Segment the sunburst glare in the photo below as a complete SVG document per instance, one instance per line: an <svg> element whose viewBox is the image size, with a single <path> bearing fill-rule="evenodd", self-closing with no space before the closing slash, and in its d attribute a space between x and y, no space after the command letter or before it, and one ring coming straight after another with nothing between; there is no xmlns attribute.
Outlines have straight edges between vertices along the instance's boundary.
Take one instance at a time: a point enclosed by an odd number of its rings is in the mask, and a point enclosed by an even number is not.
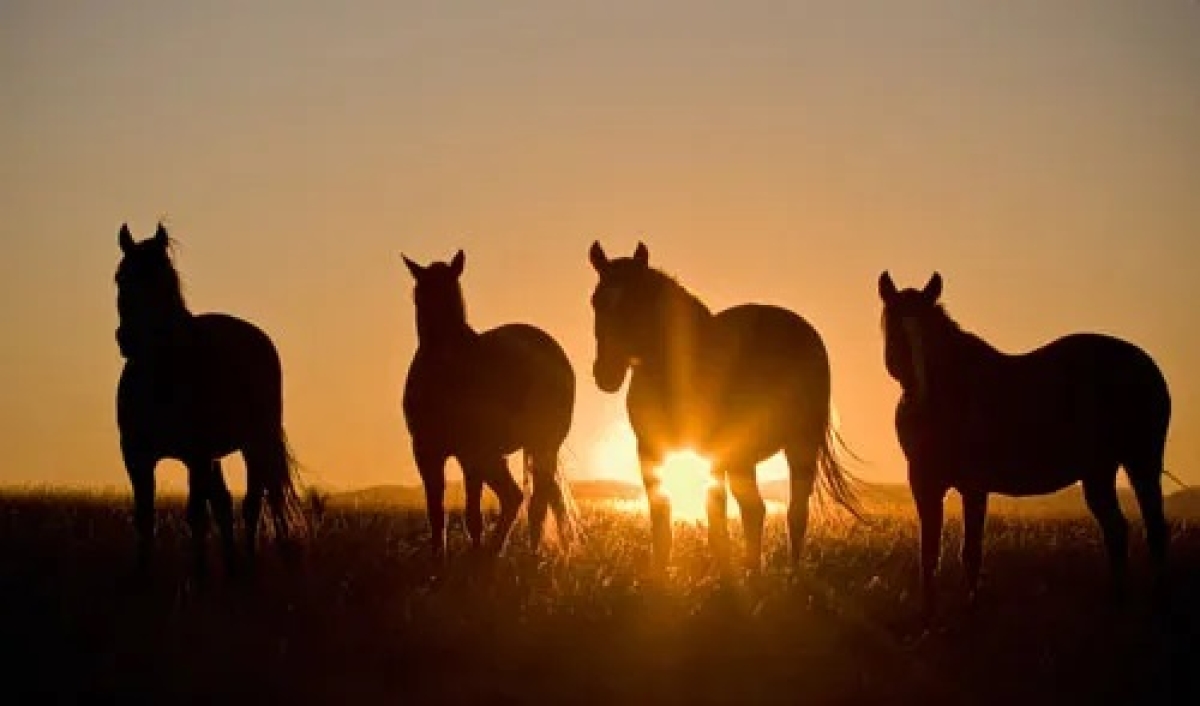
<svg viewBox="0 0 1200 706"><path fill-rule="evenodd" d="M693 522L706 522L707 493L713 482L710 460L689 449L668 454L658 470L661 480L661 491L671 499L673 519ZM641 485L636 448L636 439L627 421L623 419L612 423L593 445L592 456L592 468L595 475ZM760 482L776 481L787 478L787 465L781 453L760 464L757 475ZM646 510L646 499L618 502L617 507L638 513ZM739 517L738 504L730 499L727 508L728 517ZM773 499L767 499L768 511L777 511L783 508L783 504Z"/></svg>

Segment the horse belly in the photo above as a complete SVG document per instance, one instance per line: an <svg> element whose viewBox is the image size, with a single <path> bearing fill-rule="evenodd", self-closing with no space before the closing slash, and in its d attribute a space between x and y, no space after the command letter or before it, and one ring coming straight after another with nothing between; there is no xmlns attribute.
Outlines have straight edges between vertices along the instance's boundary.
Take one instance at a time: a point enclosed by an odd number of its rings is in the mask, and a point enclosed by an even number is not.
<svg viewBox="0 0 1200 706"><path fill-rule="evenodd" d="M1036 417L1023 424L1008 424L1006 433L993 428L979 444L963 447L968 452L973 446L979 453L965 455L959 464L963 485L1011 496L1040 495L1059 491L1075 483L1091 471L1116 465L1107 443L1091 420L1083 418L1067 419L1050 423L1040 422Z"/></svg>

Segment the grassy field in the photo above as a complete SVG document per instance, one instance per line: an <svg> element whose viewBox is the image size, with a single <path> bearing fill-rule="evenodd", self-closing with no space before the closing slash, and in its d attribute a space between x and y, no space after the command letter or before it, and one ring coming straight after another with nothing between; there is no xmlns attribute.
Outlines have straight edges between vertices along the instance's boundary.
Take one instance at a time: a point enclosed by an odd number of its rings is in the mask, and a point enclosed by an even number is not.
<svg viewBox="0 0 1200 706"><path fill-rule="evenodd" d="M425 522L421 510L331 508L314 526L299 561L288 565L269 552L254 580L225 580L216 561L213 579L199 588L188 579L186 534L179 506L161 510L158 567L149 589L128 582L133 537L126 504L112 499L11 493L0 497L0 614L5 646L5 703L115 702L131 703L376 703L816 703L1025 704L1182 701L1200 682L1200 524L1176 521L1173 534L1174 604L1169 617L1153 617L1146 608L1147 564L1139 527L1134 526L1132 602L1122 611L1109 605L1099 534L1088 518L995 516L989 519L984 599L973 613L959 599L958 524L951 519L944 554L945 608L936 630L922 637L915 622L915 519L899 511L878 516L872 528L830 518L815 525L801 578L783 570L786 539L781 517L769 524L769 571L760 580L718 579L708 564L702 528L677 525L677 559L669 577L655 581L648 571L648 523L645 516L585 507L586 542L567 560L553 553L537 561L526 552L523 522L508 555L489 567L465 556L460 515L451 518L451 567L436 581L426 561Z"/></svg>

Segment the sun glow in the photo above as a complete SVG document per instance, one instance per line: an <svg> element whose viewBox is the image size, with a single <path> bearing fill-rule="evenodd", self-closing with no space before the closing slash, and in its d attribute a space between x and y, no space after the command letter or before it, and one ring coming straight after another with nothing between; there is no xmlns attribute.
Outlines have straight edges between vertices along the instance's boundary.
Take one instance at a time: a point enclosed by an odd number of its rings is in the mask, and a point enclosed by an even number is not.
<svg viewBox="0 0 1200 706"><path fill-rule="evenodd" d="M707 493L713 482L710 462L692 450L670 453L657 471L661 480L660 490L671 500L673 519L689 521L705 521L706 515ZM641 485L634 434L625 420L613 424L593 446L593 466L597 474ZM646 498L625 504L628 509L646 511ZM730 516L736 514L736 503L729 503Z"/></svg>
<svg viewBox="0 0 1200 706"><path fill-rule="evenodd" d="M672 518L691 521L704 521L707 515L706 507L708 491L714 484L711 472L711 464L708 460L691 450L668 454L659 470L661 481L661 491L671 500Z"/></svg>

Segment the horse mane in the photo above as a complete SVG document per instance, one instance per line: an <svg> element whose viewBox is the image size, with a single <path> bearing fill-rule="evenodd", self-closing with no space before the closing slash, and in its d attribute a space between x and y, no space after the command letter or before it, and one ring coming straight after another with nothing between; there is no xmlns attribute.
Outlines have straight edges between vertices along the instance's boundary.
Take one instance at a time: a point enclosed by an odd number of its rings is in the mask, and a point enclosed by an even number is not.
<svg viewBox="0 0 1200 706"><path fill-rule="evenodd" d="M185 295L185 283L176 265L175 259L180 243L174 238L168 235L166 249L166 268L164 273L165 291L158 293L169 298L167 302L171 309L185 313L190 314ZM117 277L119 286L121 269L127 266L128 255L118 267Z"/></svg>
<svg viewBox="0 0 1200 706"><path fill-rule="evenodd" d="M948 343L971 357L987 359L1002 358L1005 354L977 334L966 329L950 315L945 304L939 303L933 307L933 315L929 317L929 321L932 325L932 332L940 342ZM880 324L886 338L886 329L888 321L888 309L884 307L880 319Z"/></svg>
<svg viewBox="0 0 1200 706"><path fill-rule="evenodd" d="M417 299L414 287L414 301L416 305L416 312L418 336L428 342L434 341L447 332L456 333L473 334L474 330L469 322L466 300L461 284L456 285L456 296L450 299L438 299L431 302L427 301L424 306Z"/></svg>
<svg viewBox="0 0 1200 706"><path fill-rule="evenodd" d="M647 273L652 293L659 295L666 301L671 301L683 304L685 308L698 314L702 314L704 318L711 318L713 314L710 308L691 292L674 277L656 268L648 268Z"/></svg>
<svg viewBox="0 0 1200 706"><path fill-rule="evenodd" d="M176 252L180 242L168 235L166 249L168 270L170 277L172 303L177 305L183 311L189 311L186 299L185 282L175 263Z"/></svg>
<svg viewBox="0 0 1200 706"><path fill-rule="evenodd" d="M940 337L950 340L955 345L971 355L986 358L1002 357L1003 355L1000 351L977 334L962 327L948 312L944 304L936 304L934 322Z"/></svg>

